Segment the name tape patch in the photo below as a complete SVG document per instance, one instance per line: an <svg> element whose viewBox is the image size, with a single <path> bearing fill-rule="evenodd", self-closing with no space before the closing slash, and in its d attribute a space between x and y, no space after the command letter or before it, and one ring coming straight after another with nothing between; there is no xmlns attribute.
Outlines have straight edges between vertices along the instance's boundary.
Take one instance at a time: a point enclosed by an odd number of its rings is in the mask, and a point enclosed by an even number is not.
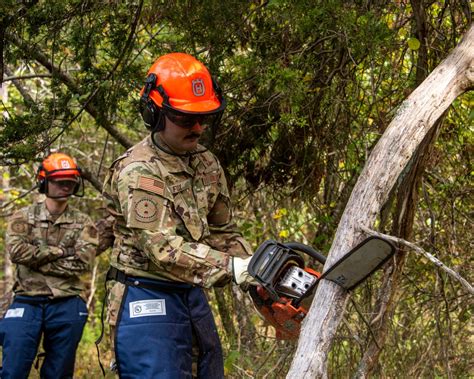
<svg viewBox="0 0 474 379"><path fill-rule="evenodd" d="M25 308L17 308L13 309L9 309L6 313L4 317L5 318L19 318L23 317Z"/></svg>
<svg viewBox="0 0 474 379"><path fill-rule="evenodd" d="M161 316L166 315L166 305L164 299L155 299L153 300L145 300L130 302L129 307L130 318L142 317L149 316Z"/></svg>

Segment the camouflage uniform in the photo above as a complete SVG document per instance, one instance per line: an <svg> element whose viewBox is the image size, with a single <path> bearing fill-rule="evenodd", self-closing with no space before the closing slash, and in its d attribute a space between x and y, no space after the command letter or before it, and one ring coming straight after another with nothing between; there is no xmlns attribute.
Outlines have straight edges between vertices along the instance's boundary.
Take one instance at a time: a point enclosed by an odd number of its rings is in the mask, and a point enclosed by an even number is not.
<svg viewBox="0 0 474 379"><path fill-rule="evenodd" d="M104 184L104 194L109 212L115 217L115 239L110 265L130 276L174 283L188 283L194 286L207 288L228 283L232 277L229 267L230 256L246 257L251 255L251 248L238 232L232 218L228 189L223 171L216 157L199 145L197 149L204 152L184 157L165 153L154 145L150 135L114 161ZM108 285L109 290L107 318L111 326L116 326L125 287L122 283L111 281Z"/></svg>
<svg viewBox="0 0 474 379"><path fill-rule="evenodd" d="M16 265L15 280L13 288L16 297L0 323L0 340L3 346L3 377L27 377L36 353L41 336L44 332L45 360L41 370L42 377L59 377L68 373L73 374L75 351L81 337L83 328L87 318L87 310L83 297L84 286L81 280L81 275L89 271L97 246L97 232L89 217L69 206L57 219L50 214L43 202L22 209L15 213L9 220L6 237L6 249L12 262Z"/></svg>
<svg viewBox="0 0 474 379"><path fill-rule="evenodd" d="M55 221L42 202L37 204L24 208L15 213L9 221L6 238L7 251L12 262L17 265L15 282L13 289L16 295L33 296L45 296L49 298L58 298L79 295L85 289L80 277L84 273L90 271L91 264L97 244L97 232L89 217L69 206Z"/></svg>

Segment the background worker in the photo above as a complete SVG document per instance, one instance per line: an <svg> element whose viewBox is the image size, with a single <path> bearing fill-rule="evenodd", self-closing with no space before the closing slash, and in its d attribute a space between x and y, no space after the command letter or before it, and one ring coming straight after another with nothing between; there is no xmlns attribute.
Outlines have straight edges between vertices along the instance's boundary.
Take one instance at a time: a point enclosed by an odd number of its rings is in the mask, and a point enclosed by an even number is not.
<svg viewBox="0 0 474 379"><path fill-rule="evenodd" d="M41 378L53 379L73 377L76 350L79 343L88 314L85 302L80 296L85 287L79 277L89 270L97 246L97 232L89 217L68 205L69 197L73 195L81 196L84 192L80 169L70 156L60 153L54 153L44 159L38 171L39 192L46 195L45 201L24 208L18 211L9 219L6 238L6 249L12 262L16 265L13 302L0 322L0 338L3 348L3 363L0 378L27 378L34 360L42 336L45 355L40 374Z"/></svg>
<svg viewBox="0 0 474 379"><path fill-rule="evenodd" d="M189 378L196 376L203 378L223 378L223 356L215 323L203 289L227 284L233 279L238 285L252 282L246 270L251 254L251 248L238 232L232 218L228 189L222 167L216 157L198 142L208 126L217 127L226 104L220 90L203 64L191 56L183 53L173 53L162 56L151 67L141 93L140 108L143 119L151 134L120 157L112 165L104 185L104 192L110 213L115 217L115 240L108 277L108 307L107 316L113 335L117 370L121 378ZM195 370L192 374L193 344L197 352Z"/></svg>

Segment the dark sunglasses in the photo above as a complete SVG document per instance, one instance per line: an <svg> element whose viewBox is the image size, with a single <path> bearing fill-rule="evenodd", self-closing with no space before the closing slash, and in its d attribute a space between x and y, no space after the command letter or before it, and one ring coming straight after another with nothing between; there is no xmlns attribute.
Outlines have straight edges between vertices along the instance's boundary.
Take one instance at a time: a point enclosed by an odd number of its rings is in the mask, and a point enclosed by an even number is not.
<svg viewBox="0 0 474 379"><path fill-rule="evenodd" d="M204 127L211 126L217 116L215 114L205 115L196 115L178 114L170 111L166 111L165 116L173 123L183 128L190 129L195 125L198 124Z"/></svg>
<svg viewBox="0 0 474 379"><path fill-rule="evenodd" d="M77 182L69 180L53 180L49 179L50 183L56 186L61 187L65 187L70 189L74 188L77 184Z"/></svg>

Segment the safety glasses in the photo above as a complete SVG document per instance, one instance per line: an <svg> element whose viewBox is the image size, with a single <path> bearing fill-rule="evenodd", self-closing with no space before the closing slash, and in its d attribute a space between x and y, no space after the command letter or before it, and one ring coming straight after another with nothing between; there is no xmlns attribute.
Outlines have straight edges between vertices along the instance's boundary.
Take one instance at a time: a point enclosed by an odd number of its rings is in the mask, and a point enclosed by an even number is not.
<svg viewBox="0 0 474 379"><path fill-rule="evenodd" d="M183 128L190 129L197 124L205 128L206 127L210 126L215 122L218 115L214 114L200 114L194 115L175 112L168 109L165 112L165 116L173 123Z"/></svg>
<svg viewBox="0 0 474 379"><path fill-rule="evenodd" d="M50 179L49 182L56 187L65 188L72 191L77 185L77 182L72 180L56 180Z"/></svg>

